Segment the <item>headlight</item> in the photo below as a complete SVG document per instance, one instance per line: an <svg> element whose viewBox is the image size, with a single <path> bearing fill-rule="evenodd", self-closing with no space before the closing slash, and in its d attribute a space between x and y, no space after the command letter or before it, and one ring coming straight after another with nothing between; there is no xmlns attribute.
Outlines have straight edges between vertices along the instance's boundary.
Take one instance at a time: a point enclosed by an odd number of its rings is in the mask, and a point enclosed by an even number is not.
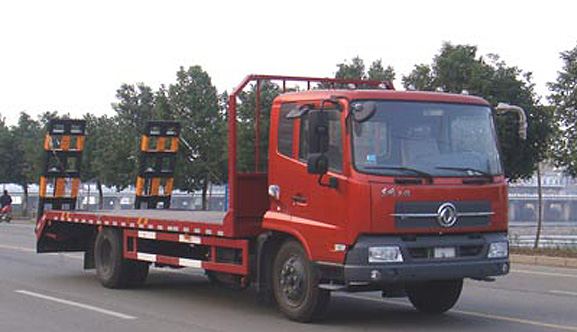
<svg viewBox="0 0 577 332"><path fill-rule="evenodd" d="M501 258L508 257L508 242L495 242L490 244L488 255L487 257L490 258Z"/></svg>
<svg viewBox="0 0 577 332"><path fill-rule="evenodd" d="M368 259L369 263L378 263L399 262L403 262L402 252L398 246L388 246L386 247L369 247L369 257Z"/></svg>

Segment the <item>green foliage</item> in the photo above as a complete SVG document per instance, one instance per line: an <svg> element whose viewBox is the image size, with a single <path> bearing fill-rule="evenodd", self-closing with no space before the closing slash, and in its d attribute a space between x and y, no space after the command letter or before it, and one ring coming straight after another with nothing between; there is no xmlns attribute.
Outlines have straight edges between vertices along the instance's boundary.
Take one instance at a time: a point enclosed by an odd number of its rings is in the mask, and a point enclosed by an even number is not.
<svg viewBox="0 0 577 332"><path fill-rule="evenodd" d="M381 59L375 60L371 65L367 72L364 62L359 56L352 58L350 64L346 61L337 65L338 70L335 74L335 78L352 79L358 79L380 81L393 81L396 75L393 67L389 66L385 68L383 67ZM332 88L331 84L320 84L318 88ZM336 88L347 88L347 85L337 85ZM369 86L360 86L357 88L374 88Z"/></svg>
<svg viewBox="0 0 577 332"><path fill-rule="evenodd" d="M554 158L557 164L566 168L568 173L573 176L577 176L577 147L575 143L577 139L577 46L571 50L562 52L561 51L560 56L564 63L562 69L558 74L556 81L548 84L552 93L549 97L549 99L556 109L556 119L561 126L559 138L554 146Z"/></svg>
<svg viewBox="0 0 577 332"><path fill-rule="evenodd" d="M412 72L408 75L402 78L402 82L404 87L409 90L428 91L433 91L437 88L433 71L429 65L421 64L420 65L416 65Z"/></svg>
<svg viewBox="0 0 577 332"><path fill-rule="evenodd" d="M11 132L13 141L14 157L12 170L9 173L10 182L19 184L23 186L37 182L41 174L43 161L43 143L44 133L42 132L40 122L33 120L26 112L21 112L17 125L11 128Z"/></svg>
<svg viewBox="0 0 577 332"><path fill-rule="evenodd" d="M115 118L105 116L97 117L87 113L84 117L87 125L86 129L87 135L83 156L83 161L81 174L83 182L90 181L98 181L103 184L121 189L127 186L135 184L135 178L131 178L133 170L136 166L135 156L131 155L133 152L133 147L127 145L118 139L121 130Z"/></svg>
<svg viewBox="0 0 577 332"><path fill-rule="evenodd" d="M177 167L175 186L179 189L189 191L200 189L206 192L209 183L221 183L225 181L226 157L225 151L226 139L225 124L219 105L216 89L212 84L210 77L200 66L192 66L185 70L182 66L177 73L177 82L169 86L167 93L161 92L157 93L158 106L166 117L180 121L182 125L182 137L192 149L182 149L181 152L186 158L182 158ZM194 160L186 163L187 158Z"/></svg>
<svg viewBox="0 0 577 332"><path fill-rule="evenodd" d="M17 158L22 157L14 152L14 139L5 123L4 119L0 114L0 156L3 156L0 160L0 183L8 183L13 182L11 174L13 171L13 166Z"/></svg>
<svg viewBox="0 0 577 332"><path fill-rule="evenodd" d="M382 65L382 60L378 59L372 63L367 73L367 77L369 80L382 81L393 81L396 75L393 67L389 66L385 69Z"/></svg>
<svg viewBox="0 0 577 332"><path fill-rule="evenodd" d="M237 128L237 167L239 172L246 173L251 173L255 172L255 162L256 146L255 142L256 136L256 106L257 84L250 86L250 90L239 93L239 100L237 112L238 121ZM281 88L276 84L269 81L262 81L260 84L260 128L259 132L260 140L260 155L259 171L266 172L268 163L268 155L269 129L270 115L273 101L281 92Z"/></svg>
<svg viewBox="0 0 577 332"><path fill-rule="evenodd" d="M335 78L361 79L365 79L367 76L365 69L364 61L357 56L352 59L350 64L345 61L344 63L337 64L338 69L335 74Z"/></svg>
<svg viewBox="0 0 577 332"><path fill-rule="evenodd" d="M117 115L112 119L103 118L99 119L107 126L100 133L96 130L97 140L102 140L98 145L102 147L97 154L103 158L101 167L96 166L95 170L98 178L102 179L102 183L108 186L114 186L119 190L135 184L137 172L138 158L140 151L140 142L143 130L147 122L155 119L154 112L154 94L151 88L142 83L135 85L123 84L117 91L116 95L118 102L111 104Z"/></svg>
<svg viewBox="0 0 577 332"><path fill-rule="evenodd" d="M553 121L551 109L540 105L535 93L530 73L524 73L516 67L509 67L495 55L490 55L485 58L477 56L477 47L468 45L453 45L445 42L439 54L434 57L432 66L419 65L408 75L403 77L403 85L408 89L416 89L428 91L436 90L453 93L467 93L485 98L490 103L496 106L498 102L504 102L522 107L526 112L528 119L528 138L525 142L517 136L518 121L514 116L499 117L497 123L499 136L507 178L513 180L532 176L538 162L546 158L548 147L555 131L555 125Z"/></svg>
<svg viewBox="0 0 577 332"><path fill-rule="evenodd" d="M171 107L167 89L163 84L154 94L154 101L153 112L156 116L156 119L161 120L175 120L174 116L171 112Z"/></svg>
<svg viewBox="0 0 577 332"><path fill-rule="evenodd" d="M482 71L483 65L482 60L476 58L477 47L468 45L460 45L454 46L449 43L444 43L440 53L434 59L433 71L436 75L436 85L446 92L460 93L463 91L471 89L471 85L475 83L478 73Z"/></svg>

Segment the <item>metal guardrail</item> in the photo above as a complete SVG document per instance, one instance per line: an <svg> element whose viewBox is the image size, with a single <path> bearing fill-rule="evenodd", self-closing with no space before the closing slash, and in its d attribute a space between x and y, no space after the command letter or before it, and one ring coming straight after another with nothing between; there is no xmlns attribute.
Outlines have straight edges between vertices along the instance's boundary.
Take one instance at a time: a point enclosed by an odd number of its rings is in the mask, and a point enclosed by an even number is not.
<svg viewBox="0 0 577 332"><path fill-rule="evenodd" d="M539 240L539 248L566 248L577 249L577 235L542 235ZM533 247L535 240L535 235L523 235L509 234L510 245L513 247Z"/></svg>
<svg viewBox="0 0 577 332"><path fill-rule="evenodd" d="M544 228L553 227L570 227L577 228L577 221L543 221L543 226ZM523 222L515 221L510 221L509 224L509 228L512 229L519 227L521 228L532 227L537 228L536 222L534 221L521 221Z"/></svg>

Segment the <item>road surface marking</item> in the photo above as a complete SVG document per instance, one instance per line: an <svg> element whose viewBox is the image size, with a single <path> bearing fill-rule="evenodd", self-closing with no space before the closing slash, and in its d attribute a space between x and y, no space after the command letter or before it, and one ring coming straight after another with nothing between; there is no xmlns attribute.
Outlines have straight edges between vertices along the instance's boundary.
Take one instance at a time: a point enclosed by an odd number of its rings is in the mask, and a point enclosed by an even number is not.
<svg viewBox="0 0 577 332"><path fill-rule="evenodd" d="M577 296L577 292L573 292L557 290L551 290L550 293L566 295Z"/></svg>
<svg viewBox="0 0 577 332"><path fill-rule="evenodd" d="M29 252L35 253L37 251L33 248L31 248L12 246L8 245L0 244L0 248L5 249L16 250L20 251Z"/></svg>
<svg viewBox="0 0 577 332"><path fill-rule="evenodd" d="M577 326L564 325L547 323L535 321L512 317L489 314L478 312L461 310L453 309L449 312L465 315L493 320L497 320L510 322L534 326L560 330L577 332ZM412 305L408 303L400 302L392 300L381 299L349 294L344 294L340 293L339 296L363 300L367 300L380 303L384 303L398 305L408 307L412 307Z"/></svg>
<svg viewBox="0 0 577 332"><path fill-rule="evenodd" d="M19 251L31 253L36 253L36 249L23 247L6 245L0 244L0 249L6 249ZM43 253L43 255L50 255L63 256L75 259L83 259L83 255L78 253L65 253L59 252L61 253Z"/></svg>
<svg viewBox="0 0 577 332"><path fill-rule="evenodd" d="M119 318L131 320L137 318L137 317L124 314L113 311L100 308L80 303L62 299L41 294L24 290L17 290L14 292L21 294L63 304L92 311L112 316Z"/></svg>
<svg viewBox="0 0 577 332"><path fill-rule="evenodd" d="M577 274L566 274L560 273L546 272L527 270L517 270L511 270L512 273L530 274L545 276L562 277L573 278L577 278Z"/></svg>

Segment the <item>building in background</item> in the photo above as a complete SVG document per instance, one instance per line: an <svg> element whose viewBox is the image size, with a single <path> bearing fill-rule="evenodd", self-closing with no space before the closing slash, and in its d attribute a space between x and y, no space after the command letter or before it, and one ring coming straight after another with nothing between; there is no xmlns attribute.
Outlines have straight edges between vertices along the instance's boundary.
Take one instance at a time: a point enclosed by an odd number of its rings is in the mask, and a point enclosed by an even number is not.
<svg viewBox="0 0 577 332"><path fill-rule="evenodd" d="M577 223L577 180L564 174L563 170L555 167L549 164L543 164L542 171L542 183L544 222L551 223L561 223L572 222ZM535 175L530 179L517 181L519 182L509 184L509 214L510 222L515 223L533 223L537 221L538 209L538 189L537 176Z"/></svg>

